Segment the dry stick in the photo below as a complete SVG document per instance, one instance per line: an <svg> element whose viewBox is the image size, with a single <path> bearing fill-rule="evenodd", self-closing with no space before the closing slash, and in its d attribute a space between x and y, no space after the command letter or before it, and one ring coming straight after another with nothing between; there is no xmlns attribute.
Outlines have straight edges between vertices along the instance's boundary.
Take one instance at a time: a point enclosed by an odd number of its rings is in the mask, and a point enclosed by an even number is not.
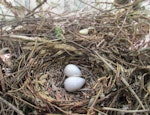
<svg viewBox="0 0 150 115"><path fill-rule="evenodd" d="M101 111L95 108L93 109L99 113L98 115L108 115L108 114Z"/></svg>
<svg viewBox="0 0 150 115"><path fill-rule="evenodd" d="M145 110L145 108L141 101L137 95L134 91L130 86L126 80L122 77L121 76L121 80L124 84L125 85L126 85L129 90L133 95L133 97L134 95L136 99L144 110ZM112 71L116 73L115 69L111 64L107 63L107 62L104 58L99 55L97 51L94 51L99 58L107 65L108 65L109 68L113 70ZM149 111L150 111L150 110L149 109ZM147 113L147 115L148 115L148 114Z"/></svg>
<svg viewBox="0 0 150 115"><path fill-rule="evenodd" d="M134 91L130 86L126 80L124 79L126 78L121 77L121 81L127 86L129 90L135 97L143 109L145 110L145 108L143 104L142 103L139 98Z"/></svg>
<svg viewBox="0 0 150 115"><path fill-rule="evenodd" d="M89 113L94 107L96 103L96 101L97 101L99 97L102 92L102 85L98 93L95 98L93 103L90 107L88 112L87 115L89 115Z"/></svg>
<svg viewBox="0 0 150 115"><path fill-rule="evenodd" d="M116 35L113 39L113 40L117 38L120 32L121 32L124 25L127 19L127 16L126 16L123 21L123 23L119 29L119 30L116 34ZM126 14L127 15L128 14L128 10Z"/></svg>
<svg viewBox="0 0 150 115"><path fill-rule="evenodd" d="M99 58L112 70L114 70L112 71L116 73L115 68L110 64L105 60L107 59L105 59L99 55L100 54L96 51L94 51L98 57Z"/></svg>
<svg viewBox="0 0 150 115"><path fill-rule="evenodd" d="M10 103L4 99L5 98L0 97L0 101L4 103L14 110L17 114L18 112L18 115L24 115L23 112Z"/></svg>
<svg viewBox="0 0 150 115"><path fill-rule="evenodd" d="M46 1L47 3L47 0L43 0L40 4L36 6L33 10L26 14L26 18L27 18L33 15L36 9L37 9L42 6Z"/></svg>
<svg viewBox="0 0 150 115"><path fill-rule="evenodd" d="M68 112L67 112L59 107L51 103L49 104L51 105L60 111L67 115L70 115L72 113Z"/></svg>
<svg viewBox="0 0 150 115"><path fill-rule="evenodd" d="M16 96L14 96L8 93L8 95L13 97L22 102L36 109L42 110L43 109L36 106L31 104L31 103L24 100Z"/></svg>
<svg viewBox="0 0 150 115"><path fill-rule="evenodd" d="M126 85L129 90L133 95L134 97L135 95L135 97L139 103L141 107L145 110L146 110L144 106L139 98L132 88L131 88L129 84L125 79L124 77L121 77L121 81ZM149 115L147 113L144 114ZM149 111L150 113L150 108Z"/></svg>
<svg viewBox="0 0 150 115"><path fill-rule="evenodd" d="M2 72L2 68L0 66L0 84L2 88L2 92L4 93L6 89L5 88L4 76L3 76Z"/></svg>
<svg viewBox="0 0 150 115"><path fill-rule="evenodd" d="M150 113L150 110L149 109L143 110L126 110L114 108L106 107L101 108L104 110L114 111L126 113L142 113L146 112Z"/></svg>
<svg viewBox="0 0 150 115"><path fill-rule="evenodd" d="M57 41L61 40L60 39L52 40L48 40L44 38L36 37L31 37L20 35L2 35L0 39L3 40L11 40L9 39L14 40L18 40L31 41L43 42L50 43Z"/></svg>

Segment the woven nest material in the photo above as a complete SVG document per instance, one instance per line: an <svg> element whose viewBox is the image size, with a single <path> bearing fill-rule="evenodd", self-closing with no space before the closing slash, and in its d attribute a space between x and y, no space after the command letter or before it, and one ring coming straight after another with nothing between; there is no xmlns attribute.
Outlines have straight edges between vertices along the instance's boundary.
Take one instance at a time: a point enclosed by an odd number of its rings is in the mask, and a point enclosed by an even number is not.
<svg viewBox="0 0 150 115"><path fill-rule="evenodd" d="M134 14L134 10L122 10L114 14L110 12L96 12L82 15L81 17L77 17L74 15L65 16L60 18L51 17L47 18L25 18L21 20L3 22L1 32L1 44L0 56L1 60L0 79L0 102L1 114L5 115L18 113L19 114L56 114L81 115L86 114L91 115L104 114L120 114L122 115L126 113L143 114L148 114L150 105L150 36L149 34L150 20L142 14ZM65 90L63 83L66 77L63 72L65 66L71 63L79 66L82 72L82 76L86 81L85 85L80 90L70 93ZM90 27L88 34L84 35L78 32L81 30ZM145 38L146 34L149 41Z"/></svg>

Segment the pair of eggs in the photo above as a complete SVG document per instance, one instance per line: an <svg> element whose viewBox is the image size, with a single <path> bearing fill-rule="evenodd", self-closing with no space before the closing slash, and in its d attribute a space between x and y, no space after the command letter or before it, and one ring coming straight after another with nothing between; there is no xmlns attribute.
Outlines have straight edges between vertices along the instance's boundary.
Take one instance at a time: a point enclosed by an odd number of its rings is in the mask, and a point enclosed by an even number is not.
<svg viewBox="0 0 150 115"><path fill-rule="evenodd" d="M73 92L78 90L83 87L83 86L85 83L85 79L83 78L81 78L82 72L81 74L81 70L75 65L73 64L69 64L65 67L64 72L65 76L66 76L69 78L65 79L64 84L65 89L69 92Z"/></svg>

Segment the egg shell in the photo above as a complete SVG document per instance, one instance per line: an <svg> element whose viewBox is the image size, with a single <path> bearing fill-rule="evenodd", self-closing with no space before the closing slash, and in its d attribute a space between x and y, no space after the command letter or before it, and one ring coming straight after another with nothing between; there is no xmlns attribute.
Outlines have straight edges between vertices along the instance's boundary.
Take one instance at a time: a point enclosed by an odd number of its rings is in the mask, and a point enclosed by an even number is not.
<svg viewBox="0 0 150 115"><path fill-rule="evenodd" d="M80 29L79 33L85 35L87 35L89 33L89 29L86 28L81 30Z"/></svg>
<svg viewBox="0 0 150 115"><path fill-rule="evenodd" d="M72 76L82 77L80 76L82 75L81 71L76 65L72 64L68 64L65 68L64 70L64 74L69 77Z"/></svg>
<svg viewBox="0 0 150 115"><path fill-rule="evenodd" d="M85 83L85 79L84 78L72 76L73 77L68 77L64 82L64 86L66 90L66 91L71 92L76 91L83 87L83 86Z"/></svg>

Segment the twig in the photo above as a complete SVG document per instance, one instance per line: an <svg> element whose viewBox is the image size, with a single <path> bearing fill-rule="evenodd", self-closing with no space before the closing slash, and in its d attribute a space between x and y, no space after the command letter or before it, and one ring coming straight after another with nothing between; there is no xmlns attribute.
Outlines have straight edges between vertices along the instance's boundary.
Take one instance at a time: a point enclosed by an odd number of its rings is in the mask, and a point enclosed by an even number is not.
<svg viewBox="0 0 150 115"><path fill-rule="evenodd" d="M121 81L126 85L129 90L135 97L143 109L145 110L145 108L141 101L137 95L134 91L130 86L127 81L126 81L124 77L121 77ZM150 111L150 110L149 109L149 111Z"/></svg>
<svg viewBox="0 0 150 115"><path fill-rule="evenodd" d="M123 21L123 24L121 25L121 27L118 25L119 31L116 33L116 36L113 38L113 40L116 39L121 31L122 31L122 29L125 24L126 21L127 19L127 16L129 12L129 10L126 12L125 16L126 15ZM120 28L119 27L120 27Z"/></svg>
<svg viewBox="0 0 150 115"><path fill-rule="evenodd" d="M4 93L6 89L5 86L4 77L2 73L2 68L0 66L0 84L2 88L2 92Z"/></svg>
<svg viewBox="0 0 150 115"><path fill-rule="evenodd" d="M44 39L46 38L35 37L31 37L20 35L2 35L0 39L3 40L11 40L9 39L14 40L18 40L31 41L43 42L47 43L51 43L57 41L61 40L60 39L50 40Z"/></svg>
<svg viewBox="0 0 150 115"><path fill-rule="evenodd" d="M126 113L146 113L144 112L150 113L150 110L149 109L141 110L126 110L114 108L107 107L103 107L102 110L116 111Z"/></svg>
<svg viewBox="0 0 150 115"><path fill-rule="evenodd" d="M26 18L27 18L33 15L36 9L37 9L42 6L46 1L47 3L47 0L43 0L40 4L36 6L33 10L26 14Z"/></svg>
<svg viewBox="0 0 150 115"><path fill-rule="evenodd" d="M94 51L95 53L102 62L103 60L104 64L105 64L114 72L116 73L115 69L109 62L108 64L108 60L99 55L100 54L96 51Z"/></svg>
<svg viewBox="0 0 150 115"><path fill-rule="evenodd" d="M134 95L136 99L144 110L145 110L145 108L141 101L137 95L134 91L130 86L128 82L126 81L124 77L121 77L121 81L125 84L123 85L126 85L129 90L133 95L133 97ZM116 73L116 71L114 67L110 64L108 64L108 62L103 58L99 55L97 51L95 51L95 52L102 61L107 65L108 65L109 68L115 73ZM150 110L149 109L149 111L150 111Z"/></svg>
<svg viewBox="0 0 150 115"><path fill-rule="evenodd" d="M10 103L4 99L5 98L0 97L0 101L4 103L14 110L17 114L18 112L18 115L24 115L23 112Z"/></svg>
<svg viewBox="0 0 150 115"><path fill-rule="evenodd" d="M103 91L102 87L103 86L101 86L99 91L95 98L94 102L93 103L91 106L91 108L94 107L98 99L102 93L102 89Z"/></svg>

